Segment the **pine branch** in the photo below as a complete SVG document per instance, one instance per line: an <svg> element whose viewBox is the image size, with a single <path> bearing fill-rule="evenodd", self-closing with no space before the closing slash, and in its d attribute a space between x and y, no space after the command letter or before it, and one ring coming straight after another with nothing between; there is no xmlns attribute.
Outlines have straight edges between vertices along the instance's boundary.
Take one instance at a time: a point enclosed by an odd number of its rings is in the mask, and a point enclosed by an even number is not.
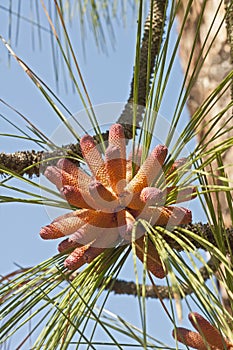
<svg viewBox="0 0 233 350"><path fill-rule="evenodd" d="M147 17L144 26L144 33L141 45L140 54L139 80L138 93L138 103L139 107L137 115L137 128L141 121L146 103L147 93L147 79L148 73L151 78L153 72L155 61L160 49L164 27L166 8L166 1L162 0L153 0L151 48L149 44L151 16L151 13ZM45 160L47 159L56 158L67 156L82 156L80 149L79 143L62 146L62 147L56 150L50 152L38 151L20 151L10 154L0 153L0 174L7 175L7 169L21 175L27 175L31 177L34 175L38 177L45 169L48 164ZM133 96L134 76L131 83L131 89L129 97L123 111L117 121L124 126L126 140L132 138L132 126L133 104ZM108 138L108 133L101 134L105 142ZM150 61L148 66L148 50L150 48ZM49 165L55 164L55 159L54 162L49 161ZM96 140L98 140L100 136L95 136Z"/></svg>
<svg viewBox="0 0 233 350"><path fill-rule="evenodd" d="M128 295L137 296L139 292L142 297L142 285L137 286L134 281L127 281L116 279L110 283L105 288L105 290L109 290L115 294L121 295L124 294ZM156 286L156 288L152 285L145 285L145 294L146 298L163 299L176 298L176 294L174 294L172 287L164 286ZM219 265L215 257L211 257L207 263L207 266L203 266L199 271L205 281L207 281L210 277L209 269L211 269L212 274L216 271ZM193 293L195 291L189 286L184 285L180 288L183 290L183 295L180 296L183 298Z"/></svg>

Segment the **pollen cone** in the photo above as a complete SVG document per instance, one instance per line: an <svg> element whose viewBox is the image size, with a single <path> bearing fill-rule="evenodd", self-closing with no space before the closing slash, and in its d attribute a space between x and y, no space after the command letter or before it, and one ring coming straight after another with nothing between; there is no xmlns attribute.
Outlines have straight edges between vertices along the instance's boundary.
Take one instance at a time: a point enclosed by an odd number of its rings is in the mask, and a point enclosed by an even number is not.
<svg viewBox="0 0 233 350"><path fill-rule="evenodd" d="M76 186L83 190L84 191L88 191L88 187L92 179L91 178L87 173L68 160L66 159L60 159L57 163L57 168L58 168L69 174L70 176L74 178Z"/></svg>
<svg viewBox="0 0 233 350"><path fill-rule="evenodd" d="M119 147L115 146L109 145L105 153L106 159L106 169L110 183L110 185L113 190L116 194L119 194L123 192L126 185L126 179L125 181L126 171L126 162L125 158L121 158L120 150Z"/></svg>
<svg viewBox="0 0 233 350"><path fill-rule="evenodd" d="M78 247L80 247L83 245L76 242L78 241L74 240L73 241L72 234L70 237L66 239L59 243L58 247L58 251L61 253L67 252L68 251L72 249L72 250Z"/></svg>
<svg viewBox="0 0 233 350"><path fill-rule="evenodd" d="M167 154L167 147L163 145L158 145L150 154L142 165L137 173L129 183L126 188L129 192L141 192L141 191L144 187L148 187L157 176L158 176L162 169L162 164L163 164Z"/></svg>
<svg viewBox="0 0 233 350"><path fill-rule="evenodd" d="M68 184L71 185L75 184L75 182L73 178L67 173L63 171L55 166L50 166L48 167L47 167L44 173L45 177L51 182L60 190L63 186Z"/></svg>
<svg viewBox="0 0 233 350"><path fill-rule="evenodd" d="M223 337L219 331L204 318L199 314L195 312L189 314L189 319L195 329L202 335L206 342L207 342L212 346L213 346L222 350L226 348L227 348L226 344Z"/></svg>
<svg viewBox="0 0 233 350"><path fill-rule="evenodd" d="M74 215L66 216L64 218L60 218L60 220L54 221L49 225L46 226L41 229L40 234L43 239L54 239L69 235L73 233L83 226L86 223L97 218L100 220L99 217L99 213L96 212L91 210L85 209L71 213Z"/></svg>
<svg viewBox="0 0 233 350"><path fill-rule="evenodd" d="M208 350L211 348L206 346L200 334L181 327L178 327L176 331L177 340L187 346L191 347L195 349L202 350ZM175 333L173 330L173 336L175 339Z"/></svg>
<svg viewBox="0 0 233 350"><path fill-rule="evenodd" d="M90 244L84 246L78 247L68 256L64 262L64 266L70 270L75 270L79 268L85 264L86 262L85 258L84 257L85 252L87 251L90 246Z"/></svg>
<svg viewBox="0 0 233 350"><path fill-rule="evenodd" d="M156 277L161 279L165 277L166 273L162 265L161 260L157 251L155 247L152 242L148 239L147 254L147 269ZM136 253L137 256L142 262L143 263L145 251L144 236L141 237L135 241Z"/></svg>
<svg viewBox="0 0 233 350"><path fill-rule="evenodd" d="M82 193L77 186L73 186L65 185L67 186L63 186L60 191L61 195L66 199L69 204L75 206L79 208L93 209L94 207L94 203L92 198L88 192Z"/></svg>
<svg viewBox="0 0 233 350"><path fill-rule="evenodd" d="M104 185L108 184L106 173L105 166L103 159L101 155L93 138L89 135L86 135L80 139L80 145L82 152L83 156L87 163L94 177Z"/></svg>
<svg viewBox="0 0 233 350"><path fill-rule="evenodd" d="M120 158L126 160L126 144L125 139L124 130L121 124L115 124L110 128L109 133L109 145L112 146L116 146L120 151Z"/></svg>
<svg viewBox="0 0 233 350"><path fill-rule="evenodd" d="M97 210L103 210L103 212L113 212L115 208L116 208L118 204L116 196L113 195L106 187L102 185L102 183L97 181L93 181L90 185L89 188L89 192L93 200L94 204L94 208Z"/></svg>

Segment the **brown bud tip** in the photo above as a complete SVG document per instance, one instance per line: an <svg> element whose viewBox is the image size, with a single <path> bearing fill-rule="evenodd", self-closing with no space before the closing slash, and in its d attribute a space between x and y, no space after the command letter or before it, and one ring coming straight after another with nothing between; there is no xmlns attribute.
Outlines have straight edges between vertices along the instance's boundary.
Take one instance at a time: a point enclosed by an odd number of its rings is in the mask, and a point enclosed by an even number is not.
<svg viewBox="0 0 233 350"><path fill-rule="evenodd" d="M77 247L67 258L64 262L64 266L70 270L74 270L77 269L86 263L84 256L85 251L89 248L90 245L86 245L86 246Z"/></svg>
<svg viewBox="0 0 233 350"><path fill-rule="evenodd" d="M56 237L54 230L50 227L48 226L43 227L40 231L40 235L42 239L54 239L59 237L61 236Z"/></svg>

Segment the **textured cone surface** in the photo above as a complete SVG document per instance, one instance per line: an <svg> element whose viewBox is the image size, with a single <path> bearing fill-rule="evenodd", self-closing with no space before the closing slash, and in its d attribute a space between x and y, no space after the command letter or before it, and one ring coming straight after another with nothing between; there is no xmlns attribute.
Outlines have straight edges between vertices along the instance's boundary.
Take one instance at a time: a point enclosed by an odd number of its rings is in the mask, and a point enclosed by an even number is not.
<svg viewBox="0 0 233 350"><path fill-rule="evenodd" d="M42 228L40 232L41 237L44 239L54 239L68 235L69 235L73 233L83 226L86 222L89 222L93 220L97 217L99 217L98 213L94 211L87 210L83 209L85 210L76 211L79 213L74 212L72 216L69 216L54 222L47 226Z"/></svg>
<svg viewBox="0 0 233 350"><path fill-rule="evenodd" d="M51 182L60 190L63 186L61 172L61 170L54 166L51 166L47 167L44 173L45 177Z"/></svg>
<svg viewBox="0 0 233 350"><path fill-rule="evenodd" d="M125 139L124 130L121 124L115 124L110 128L109 133L109 145L112 146L116 146L120 151L120 158L124 160L126 160L126 144ZM125 174L125 169L124 172Z"/></svg>
<svg viewBox="0 0 233 350"><path fill-rule="evenodd" d="M82 152L83 156L85 159L91 171L95 178L101 182L102 184L107 185L108 183L106 175L105 166L103 159L96 145L94 140L91 136L87 135L80 139L80 145Z"/></svg>
<svg viewBox="0 0 233 350"><path fill-rule="evenodd" d="M218 330L199 314L197 313L190 313L189 315L189 319L193 326L210 345L220 349L220 350L224 350L224 345L226 349L226 343L223 337Z"/></svg>
<svg viewBox="0 0 233 350"><path fill-rule="evenodd" d="M66 172L75 177L78 177L78 174L80 169L73 163L67 159L63 158L64 159L59 159L57 163L57 167L60 169L61 169Z"/></svg>
<svg viewBox="0 0 233 350"><path fill-rule="evenodd" d="M140 195L140 193L132 193L134 194L129 193L129 195L131 199L127 205L130 209L139 210L141 211L145 206L145 203L141 200ZM127 195L126 198L127 200Z"/></svg>
<svg viewBox="0 0 233 350"><path fill-rule="evenodd" d="M84 258L85 262L89 264L90 263L99 255L106 249L104 248L90 246L88 250L86 252L85 250Z"/></svg>
<svg viewBox="0 0 233 350"><path fill-rule="evenodd" d="M75 176L71 175L63 170L53 166L47 168L44 174L53 184L55 184L58 189L61 190L62 187L68 185L73 186L77 186L78 182L78 178ZM80 171L80 175L82 173L81 169Z"/></svg>
<svg viewBox="0 0 233 350"><path fill-rule="evenodd" d="M181 327L177 328L177 340L182 343L195 349L202 350L210 350L210 346L209 349L205 344L200 334ZM173 337L175 338L174 334L176 334L173 331ZM216 347L215 350L217 350Z"/></svg>
<svg viewBox="0 0 233 350"><path fill-rule="evenodd" d="M113 226L104 231L104 233L98 235L93 245L91 246L98 248L107 248L115 246L119 236L118 227L117 229L116 221L114 224L114 228Z"/></svg>
<svg viewBox="0 0 233 350"><path fill-rule="evenodd" d="M156 277L161 279L165 277L166 273L162 265L161 260L157 251L155 247L152 242L148 239L147 254L147 269ZM144 237L142 236L134 243L136 247L136 253L137 257L142 261L143 264L144 256L145 252Z"/></svg>
<svg viewBox="0 0 233 350"><path fill-rule="evenodd" d="M79 268L85 264L86 262L85 257L84 259L84 254L86 251L90 246L91 245L87 245L85 246L77 247L68 257L65 261L64 264L64 266L70 270L75 270Z"/></svg>
<svg viewBox="0 0 233 350"><path fill-rule="evenodd" d="M147 158L140 168L136 175L133 178L127 186L127 190L131 192L141 192L141 191L144 187L148 187L151 183L158 175L161 171L162 169L162 165L166 157L167 153L167 147L162 145L158 145L151 153Z"/></svg>
<svg viewBox="0 0 233 350"><path fill-rule="evenodd" d="M60 191L62 195L67 201L69 204L75 206L79 208L93 209L94 202L89 193L89 192L84 194L81 192L77 186L71 186L65 185L67 186L62 187ZM85 200L86 198L86 202Z"/></svg>
<svg viewBox="0 0 233 350"><path fill-rule="evenodd" d="M105 154L106 156L106 169L110 184L111 187L116 194L119 194L123 192L126 184L125 175L126 177L126 160L122 158L121 159L120 150L118 147L110 145L107 149Z"/></svg>
<svg viewBox="0 0 233 350"><path fill-rule="evenodd" d="M58 161L57 166L57 167L61 169L67 173L74 178L75 182L75 183L79 188L80 190L89 192L88 191L88 188L91 181L91 177L80 168L77 167L71 162L66 159L62 159Z"/></svg>
<svg viewBox="0 0 233 350"><path fill-rule="evenodd" d="M94 225L86 224L83 226L72 235L72 240L77 242L78 244L83 245L89 244L91 242L96 240L98 236L103 235L104 233L104 229L96 226Z"/></svg>
<svg viewBox="0 0 233 350"><path fill-rule="evenodd" d="M92 212L86 209L81 209L79 210L71 211L71 212L61 215L54 219L52 222L53 223L63 220L67 218L76 217L76 216L79 217L81 216L84 217L91 215Z"/></svg>

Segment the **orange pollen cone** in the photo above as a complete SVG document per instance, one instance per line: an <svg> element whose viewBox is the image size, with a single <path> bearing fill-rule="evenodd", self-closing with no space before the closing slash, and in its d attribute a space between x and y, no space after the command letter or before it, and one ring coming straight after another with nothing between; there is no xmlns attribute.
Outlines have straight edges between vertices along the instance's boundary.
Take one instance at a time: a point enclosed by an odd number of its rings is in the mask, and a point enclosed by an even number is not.
<svg viewBox="0 0 233 350"><path fill-rule="evenodd" d="M93 221L101 221L99 213L96 212L91 210L85 209L81 210L76 211L78 212L73 212L73 215L62 218L41 229L40 234L43 239L54 239L68 235L72 234L73 233L83 226L85 223Z"/></svg>
<svg viewBox="0 0 233 350"><path fill-rule="evenodd" d="M140 214L139 212L139 217L146 220L151 223L151 225L165 226L168 225L172 226L184 224L189 224L192 220L192 216L191 211L185 208L177 207L171 207L167 206L169 207L155 207L151 208L151 207L147 208L147 206Z"/></svg>
<svg viewBox="0 0 233 350"><path fill-rule="evenodd" d="M80 145L82 152L83 156L87 163L94 177L105 185L107 184L107 180L105 168L105 165L102 157L93 138L89 135L86 135L80 139Z"/></svg>
<svg viewBox="0 0 233 350"><path fill-rule="evenodd" d="M210 349L203 340L203 339L200 334L181 327L180 327L176 329L176 334L173 330L173 336L175 339L175 333L178 341L186 345L195 349L202 350L208 350Z"/></svg>
<svg viewBox="0 0 233 350"><path fill-rule="evenodd" d="M147 265L147 269L156 277L161 279L165 277L167 273L166 272L163 267L162 264L160 257L155 247L152 242L148 239L147 252L147 262L146 260ZM144 236L142 236L134 242L136 249L136 254L139 259L143 262L144 258L145 250Z"/></svg>
<svg viewBox="0 0 233 350"><path fill-rule="evenodd" d="M89 187L89 191L94 203L94 208L98 210L102 210L105 212L114 212L115 208L119 205L116 196L115 196L99 182L95 181L96 182L91 183Z"/></svg>
<svg viewBox="0 0 233 350"><path fill-rule="evenodd" d="M107 149L105 154L106 158L106 169L110 183L110 185L115 193L119 194L123 192L126 185L126 179L125 181L126 171L126 162L125 158L121 158L120 151L118 147L110 145Z"/></svg>
<svg viewBox="0 0 233 350"><path fill-rule="evenodd" d="M85 252L87 251L90 246L90 244L84 246L78 247L67 257L64 263L64 266L70 270L75 270L79 268L86 263L86 259L84 257Z"/></svg>
<svg viewBox="0 0 233 350"><path fill-rule="evenodd" d="M162 169L162 165L166 157L167 153L167 147L162 145L158 145L150 154L142 165L137 173L129 183L126 188L129 192L141 192L141 190L145 187L149 186L152 182L158 176Z"/></svg>
<svg viewBox="0 0 233 350"><path fill-rule="evenodd" d="M77 243L77 241L73 240L71 235L70 237L66 239L59 243L58 247L58 251L61 253L63 253L72 249L82 246L81 244Z"/></svg>
<svg viewBox="0 0 233 350"><path fill-rule="evenodd" d="M73 205L79 208L83 208L92 209L94 205L93 200L90 195L89 192L83 193L75 186L67 186L69 185L62 187L60 191L62 195L67 201L70 205Z"/></svg>
<svg viewBox="0 0 233 350"><path fill-rule="evenodd" d="M110 128L109 133L109 145L112 146L116 146L120 151L120 158L126 160L126 144L125 139L124 130L121 124L115 124Z"/></svg>

